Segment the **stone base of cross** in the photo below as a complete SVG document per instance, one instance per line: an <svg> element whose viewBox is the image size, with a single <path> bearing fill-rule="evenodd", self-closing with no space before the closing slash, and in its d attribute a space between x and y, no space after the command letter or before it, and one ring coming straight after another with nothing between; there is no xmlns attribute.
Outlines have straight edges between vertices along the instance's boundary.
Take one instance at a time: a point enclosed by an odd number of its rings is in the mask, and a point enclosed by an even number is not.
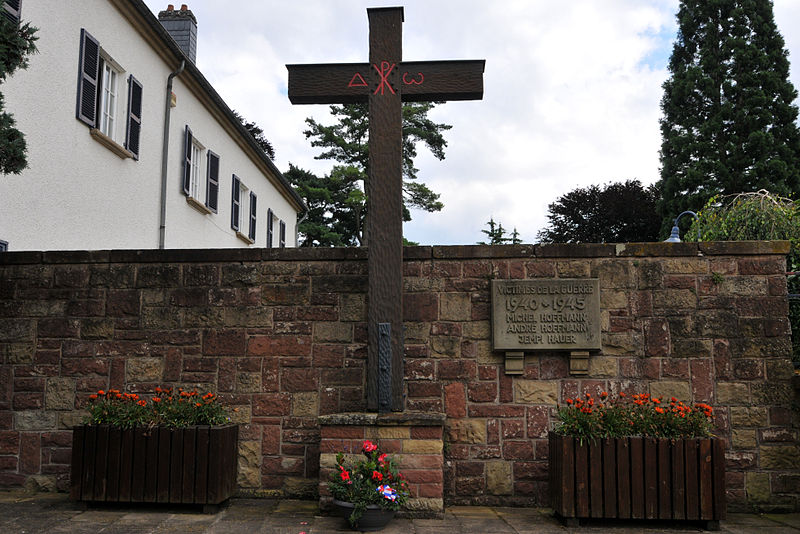
<svg viewBox="0 0 800 534"><path fill-rule="evenodd" d="M369 63L289 65L288 95L292 104L335 104L369 102L369 183L367 187L368 234L368 326L367 405L369 410L402 411L404 407L403 385L402 210L403 203L402 174L402 101L436 101L482 99L485 60L402 62L402 37L403 7L368 9L369 29ZM381 367L381 352L386 363ZM385 391L387 381L391 391Z"/></svg>

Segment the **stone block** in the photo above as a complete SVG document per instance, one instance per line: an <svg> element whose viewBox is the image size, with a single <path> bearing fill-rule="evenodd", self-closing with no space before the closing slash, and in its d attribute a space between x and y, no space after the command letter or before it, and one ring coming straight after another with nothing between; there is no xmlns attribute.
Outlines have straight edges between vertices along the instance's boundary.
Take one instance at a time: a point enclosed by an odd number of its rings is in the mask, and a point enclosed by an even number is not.
<svg viewBox="0 0 800 534"><path fill-rule="evenodd" d="M238 449L238 473L237 484L239 487L252 488L256 488L260 487L261 474L260 470L261 460L260 442L256 441L240 441Z"/></svg>
<svg viewBox="0 0 800 534"><path fill-rule="evenodd" d="M15 419L14 428L19 431L36 430L56 430L57 415L53 412L40 411L19 411L15 413Z"/></svg>
<svg viewBox="0 0 800 534"><path fill-rule="evenodd" d="M353 341L353 327L351 323L333 322L315 322L313 326L313 341L325 343L328 342L339 342L348 343Z"/></svg>
<svg viewBox="0 0 800 534"><path fill-rule="evenodd" d="M0 346L0 361L3 361L8 364L30 364L34 362L35 348L33 344L12 344Z"/></svg>
<svg viewBox="0 0 800 534"><path fill-rule="evenodd" d="M236 374L235 389L236 393L256 393L261 391L262 376L260 372L257 373L253 372L242 372Z"/></svg>
<svg viewBox="0 0 800 534"><path fill-rule="evenodd" d="M49 410L71 410L75 408L75 379L69 378L64 378L52 377L47 379L45 390L45 408Z"/></svg>
<svg viewBox="0 0 800 534"><path fill-rule="evenodd" d="M716 388L716 403L722 405L750 405L750 395L748 383L734 382L718 382Z"/></svg>
<svg viewBox="0 0 800 534"><path fill-rule="evenodd" d="M340 294L340 304L339 317L341 321L348 321L353 322L366 321L367 308L366 305L366 297L362 294Z"/></svg>
<svg viewBox="0 0 800 534"><path fill-rule="evenodd" d="M607 378L616 377L618 374L618 365L617 367L618 358L614 357L598 356L591 356L589 359L589 376L598 378L602 377Z"/></svg>
<svg viewBox="0 0 800 534"><path fill-rule="evenodd" d="M485 420L467 419L461 420L451 421L447 428L448 443L482 444L486 443L487 433Z"/></svg>
<svg viewBox="0 0 800 534"><path fill-rule="evenodd" d="M748 500L748 501L756 503L764 503L769 501L771 496L770 483L770 478L768 473L749 472L745 474L745 488Z"/></svg>
<svg viewBox="0 0 800 534"><path fill-rule="evenodd" d="M741 429L733 428L731 436L731 444L734 449L755 449L757 445L756 429Z"/></svg>
<svg viewBox="0 0 800 534"><path fill-rule="evenodd" d="M403 454L433 454L440 455L443 451L443 442L440 440L409 440L404 441L402 450Z"/></svg>
<svg viewBox="0 0 800 534"><path fill-rule="evenodd" d="M460 337L450 336L431 336L430 343L431 357L436 358L460 358L461 339Z"/></svg>
<svg viewBox="0 0 800 534"><path fill-rule="evenodd" d="M682 381L665 381L652 382L650 385L650 396L663 399L667 399L674 397L687 403L691 398L691 393L689 383Z"/></svg>
<svg viewBox="0 0 800 534"><path fill-rule="evenodd" d="M126 363L126 380L129 382L159 382L163 381L164 362L162 358L129 358Z"/></svg>
<svg viewBox="0 0 800 534"><path fill-rule="evenodd" d="M410 427L404 426L391 426L387 427L377 427L377 435L378 439L403 439L405 440L410 439Z"/></svg>
<svg viewBox="0 0 800 534"><path fill-rule="evenodd" d="M588 261L574 260L576 261L557 261L555 267L560 278L586 278L590 276L590 265ZM544 277L553 277L552 271L552 267L547 271L547 264L545 264L537 271L543 273L536 275ZM528 264L528 269L531 273L531 264Z"/></svg>
<svg viewBox="0 0 800 534"><path fill-rule="evenodd" d="M514 402L524 404L547 404L556 405L558 401L558 381L550 381L528 380L521 379L514 382Z"/></svg>
<svg viewBox="0 0 800 534"><path fill-rule="evenodd" d="M763 407L737 407L729 408L731 426L734 428L761 427L767 425L767 408Z"/></svg>
<svg viewBox="0 0 800 534"><path fill-rule="evenodd" d="M762 469L775 470L795 470L800 469L800 447L792 445L785 445L769 446L763 445L760 449L760 466Z"/></svg>
<svg viewBox="0 0 800 534"><path fill-rule="evenodd" d="M472 316L470 295L462 293L442 293L440 296L439 320L462 321L469 321Z"/></svg>
<svg viewBox="0 0 800 534"><path fill-rule="evenodd" d="M511 495L513 487L512 466L511 462L501 461L488 461L486 467L486 486L487 492L493 495Z"/></svg>
<svg viewBox="0 0 800 534"><path fill-rule="evenodd" d="M292 395L292 415L296 417L315 417L319 415L319 392L299 392Z"/></svg>

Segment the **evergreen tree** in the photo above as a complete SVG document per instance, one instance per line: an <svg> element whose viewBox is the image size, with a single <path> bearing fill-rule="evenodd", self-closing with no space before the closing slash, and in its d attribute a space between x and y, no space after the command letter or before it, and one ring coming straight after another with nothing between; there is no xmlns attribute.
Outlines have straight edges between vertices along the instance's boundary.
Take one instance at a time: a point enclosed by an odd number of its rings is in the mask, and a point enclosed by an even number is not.
<svg viewBox="0 0 800 534"><path fill-rule="evenodd" d="M774 20L771 0L682 0L677 17L679 30L669 63L670 78L664 83L661 126L662 136L659 214L662 218L662 233L667 233L675 216L687 209L699 210L711 196L767 189L782 196L800 192L800 135L797 124L798 110L792 103L798 94L788 78L789 68L788 54Z"/></svg>
<svg viewBox="0 0 800 534"><path fill-rule="evenodd" d="M488 236L488 242L478 242L479 245L498 245L507 244L513 240L514 244L518 244L520 241L515 227L512 237L507 237L507 232L501 223L494 221L493 217L486 223L489 229L480 231Z"/></svg>
<svg viewBox="0 0 800 534"><path fill-rule="evenodd" d="M549 227L538 233L538 238L541 242L552 243L567 243L644 242L657 240L661 221L655 209L658 196L655 186L643 187L639 180L629 180L625 182L610 183L602 187L594 185L584 188L577 188L562 196L548 206Z"/></svg>
<svg viewBox="0 0 800 534"><path fill-rule="evenodd" d="M18 69L25 69L28 65L28 56L37 51L35 44L37 29L26 23L21 25L10 20L4 16L0 16L0 84L4 81ZM4 111L4 98L0 93L0 172L4 174L19 174L27 165L26 153L27 147L24 134L15 128L15 121L12 114Z"/></svg>
<svg viewBox="0 0 800 534"><path fill-rule="evenodd" d="M405 221L411 220L410 207L417 208L431 212L440 211L444 205L439 199L439 195L418 180L418 170L414 165L414 160L417 155L417 143L422 141L437 159L444 160L444 148L448 145L442 133L452 127L450 125L437 123L428 118L428 112L437 104L432 102L404 103L402 110L402 152L403 162L402 166L404 199L403 216ZM325 150L316 159L332 160L357 170L363 191L368 194L369 155L368 138L368 104L330 105L331 112L338 122L332 125L323 125L310 118L305 119L309 129L304 132L307 138L312 138L311 145ZM359 238L359 243L366 245L363 232ZM367 217L365 205L362 210L362 214Z"/></svg>
<svg viewBox="0 0 800 534"><path fill-rule="evenodd" d="M238 119L251 135L265 153L271 160L275 160L275 153L274 148L265 135L263 129L254 122L248 121L235 110L232 110L233 115Z"/></svg>

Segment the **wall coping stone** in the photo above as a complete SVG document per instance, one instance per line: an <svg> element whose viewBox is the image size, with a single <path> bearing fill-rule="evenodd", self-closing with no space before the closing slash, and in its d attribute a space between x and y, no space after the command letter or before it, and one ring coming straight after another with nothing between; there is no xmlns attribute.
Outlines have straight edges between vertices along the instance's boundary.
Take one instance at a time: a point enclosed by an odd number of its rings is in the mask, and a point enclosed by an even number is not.
<svg viewBox="0 0 800 534"><path fill-rule="evenodd" d="M355 412L324 415L318 418L320 425L327 426L443 426L446 420L446 415L442 413L416 412L381 413Z"/></svg>
<svg viewBox="0 0 800 534"><path fill-rule="evenodd" d="M463 259L558 258L643 257L689 257L723 255L786 255L790 249L789 241L718 241L694 243L672 243L660 242L613 244L548 244L526 245L464 245L404 247L404 260ZM226 262L291 261L359 261L367 259L367 247L310 248L237 248L215 249L167 249L77 251L12 251L0 253L0 265L47 264Z"/></svg>

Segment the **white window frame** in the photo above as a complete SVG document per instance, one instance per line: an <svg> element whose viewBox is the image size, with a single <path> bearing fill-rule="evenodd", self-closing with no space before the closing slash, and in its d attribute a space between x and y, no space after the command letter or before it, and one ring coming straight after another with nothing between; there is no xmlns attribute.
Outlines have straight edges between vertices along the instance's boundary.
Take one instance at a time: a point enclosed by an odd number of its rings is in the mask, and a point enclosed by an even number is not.
<svg viewBox="0 0 800 534"><path fill-rule="evenodd" d="M250 224L250 190L242 181L239 177L239 195L238 226L238 230L236 232L237 237L251 245L254 244L254 240L250 238L249 234ZM245 221L249 224L244 225Z"/></svg>
<svg viewBox="0 0 800 534"><path fill-rule="evenodd" d="M201 172L203 163L200 159L204 159L206 150L204 146L198 141L196 137L193 137L191 150L192 152L191 161L190 184L190 191L189 196L201 204L205 205L207 190L205 174Z"/></svg>
<svg viewBox="0 0 800 534"><path fill-rule="evenodd" d="M112 140L117 142L117 137L116 133L117 127L119 94L119 79L125 79L125 72L101 47L100 85L98 108L98 130Z"/></svg>

